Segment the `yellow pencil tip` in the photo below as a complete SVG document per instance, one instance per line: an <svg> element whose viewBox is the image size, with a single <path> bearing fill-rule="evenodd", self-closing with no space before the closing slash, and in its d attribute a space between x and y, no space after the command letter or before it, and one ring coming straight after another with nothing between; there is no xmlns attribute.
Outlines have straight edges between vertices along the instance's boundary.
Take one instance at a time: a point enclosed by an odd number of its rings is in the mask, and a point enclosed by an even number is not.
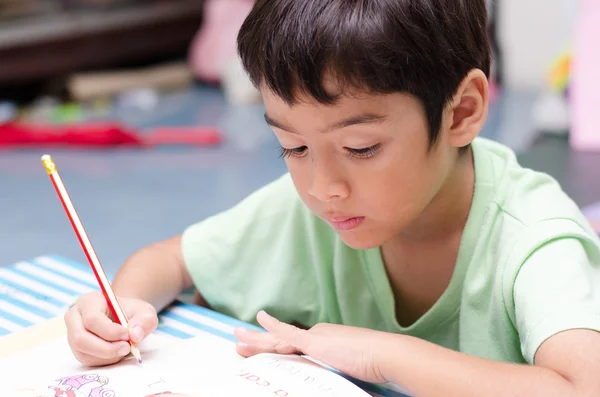
<svg viewBox="0 0 600 397"><path fill-rule="evenodd" d="M47 154L42 156L41 160L46 170L49 175L56 171L56 167L50 155Z"/></svg>

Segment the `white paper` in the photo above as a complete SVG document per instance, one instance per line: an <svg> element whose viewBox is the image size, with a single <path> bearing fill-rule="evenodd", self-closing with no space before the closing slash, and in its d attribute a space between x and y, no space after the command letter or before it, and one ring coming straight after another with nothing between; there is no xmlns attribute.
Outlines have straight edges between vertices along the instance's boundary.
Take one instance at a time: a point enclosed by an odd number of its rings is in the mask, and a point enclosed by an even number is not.
<svg viewBox="0 0 600 397"><path fill-rule="evenodd" d="M260 355L245 359L236 353L234 343L209 334L205 334L188 340L177 340L152 336L140 345L143 361L140 365L131 357L115 365L101 368L91 368L83 366L73 357L65 337L30 350L20 355L0 361L0 397L174 397L179 395L197 397L247 396L252 397L292 397L303 396L326 397L361 397L369 395L350 382L325 368L299 356Z"/></svg>
<svg viewBox="0 0 600 397"><path fill-rule="evenodd" d="M358 397L369 396L366 392L347 380L325 368L300 356L267 354L262 354L239 362L227 375L226 379L230 379L230 388L248 391L247 395L260 396L294 397L307 396L332 397Z"/></svg>
<svg viewBox="0 0 600 397"><path fill-rule="evenodd" d="M211 380L220 366L240 358L235 351L235 344L208 334L192 340L178 340L152 335L139 346L144 363L140 364L132 357L127 358L115 365L98 368L89 368L76 361L65 337L29 350L17 356L0 361L0 373L3 379L0 383L0 397L17 397L146 397L161 392L179 392L172 389L186 368L194 368L200 371L194 377L196 386L204 380Z"/></svg>

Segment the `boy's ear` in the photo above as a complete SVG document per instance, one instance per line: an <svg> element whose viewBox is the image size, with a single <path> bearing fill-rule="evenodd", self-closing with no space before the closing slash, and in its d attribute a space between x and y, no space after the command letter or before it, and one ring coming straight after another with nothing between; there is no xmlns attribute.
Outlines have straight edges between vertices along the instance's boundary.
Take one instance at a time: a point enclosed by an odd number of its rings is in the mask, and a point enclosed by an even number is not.
<svg viewBox="0 0 600 397"><path fill-rule="evenodd" d="M460 84L447 109L447 141L451 146L458 147L463 147L468 145L477 137L485 122L488 110L488 81L484 73L478 69L472 69Z"/></svg>

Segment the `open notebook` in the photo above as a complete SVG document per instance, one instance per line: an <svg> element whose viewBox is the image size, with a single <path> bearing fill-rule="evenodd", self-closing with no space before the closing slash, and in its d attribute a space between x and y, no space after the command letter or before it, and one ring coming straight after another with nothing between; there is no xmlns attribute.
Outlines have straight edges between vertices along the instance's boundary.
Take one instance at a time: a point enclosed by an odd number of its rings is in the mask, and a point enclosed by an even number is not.
<svg viewBox="0 0 600 397"><path fill-rule="evenodd" d="M236 353L234 344L217 336L205 335L185 340L178 340L152 335L140 347L143 357L143 364L138 364L132 357L112 366L97 368L83 367L72 355L65 337L27 351L17 356L0 361L0 373L3 379L0 383L0 397L175 397L181 396L200 397L245 396L256 397L264 396L361 397L370 395L353 383L331 370L300 356L260 355L249 358L242 358Z"/></svg>

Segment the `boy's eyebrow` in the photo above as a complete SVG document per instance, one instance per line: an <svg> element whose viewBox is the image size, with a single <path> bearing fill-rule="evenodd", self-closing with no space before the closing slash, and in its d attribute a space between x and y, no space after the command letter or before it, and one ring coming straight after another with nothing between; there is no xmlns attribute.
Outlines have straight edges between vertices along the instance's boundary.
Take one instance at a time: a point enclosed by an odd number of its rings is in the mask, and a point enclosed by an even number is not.
<svg viewBox="0 0 600 397"><path fill-rule="evenodd" d="M363 124L380 123L386 120L386 116L369 113L357 115L334 123L327 127L323 132L326 132L351 126L356 125ZM289 132L296 133L293 129L289 128L282 124L276 121L270 117L265 113L264 118L267 124L273 127Z"/></svg>

